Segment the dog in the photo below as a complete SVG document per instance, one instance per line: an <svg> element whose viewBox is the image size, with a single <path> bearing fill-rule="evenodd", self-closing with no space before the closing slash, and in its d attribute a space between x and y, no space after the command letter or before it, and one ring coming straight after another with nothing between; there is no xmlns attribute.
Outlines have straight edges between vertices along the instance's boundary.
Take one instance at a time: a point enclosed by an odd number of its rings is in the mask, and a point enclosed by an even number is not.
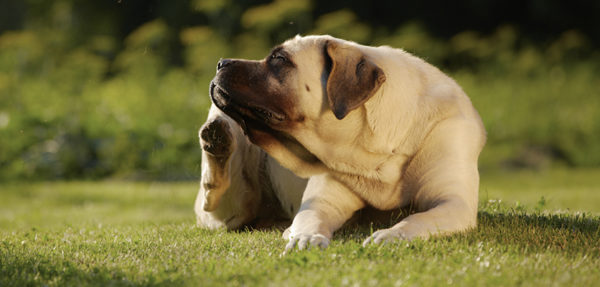
<svg viewBox="0 0 600 287"><path fill-rule="evenodd" d="M212 105L205 123L200 129L199 133L200 143L202 148L201 179L200 189L196 198L194 210L196 214L198 226L211 229L224 228L232 230L244 227L280 227L289 223L300 206L302 195L307 183L307 179L300 178L287 169L282 167L279 163L260 148L249 141L240 127L234 120Z"/></svg>
<svg viewBox="0 0 600 287"><path fill-rule="evenodd" d="M209 92L213 104L207 122L200 131L203 156L201 185L195 208L199 224L208 227L224 226L234 228L252 220L268 218L294 218L285 235L288 240L285 250L328 246L333 234L357 211L365 207L389 210L409 205L417 211L388 228L376 231L365 239L363 245L422 238L467 230L476 227L479 183L477 160L486 140L486 133L481 119L468 97L457 83L438 69L405 51L386 46L371 47L325 35L293 38L276 47L263 60L223 59L218 62L216 75L210 84Z"/></svg>

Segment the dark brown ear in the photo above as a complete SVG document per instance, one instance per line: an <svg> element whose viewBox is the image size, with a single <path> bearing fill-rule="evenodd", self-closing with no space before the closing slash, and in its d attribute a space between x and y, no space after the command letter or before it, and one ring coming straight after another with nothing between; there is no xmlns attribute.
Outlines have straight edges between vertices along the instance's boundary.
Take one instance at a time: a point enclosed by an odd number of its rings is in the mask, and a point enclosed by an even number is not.
<svg viewBox="0 0 600 287"><path fill-rule="evenodd" d="M372 96L373 96L386 79L385 75L381 69L367 58L358 48L345 44L332 41L326 42L325 57L331 58L331 69L326 86L326 90L329 104L337 119L342 119L351 111L357 108L367 101Z"/></svg>

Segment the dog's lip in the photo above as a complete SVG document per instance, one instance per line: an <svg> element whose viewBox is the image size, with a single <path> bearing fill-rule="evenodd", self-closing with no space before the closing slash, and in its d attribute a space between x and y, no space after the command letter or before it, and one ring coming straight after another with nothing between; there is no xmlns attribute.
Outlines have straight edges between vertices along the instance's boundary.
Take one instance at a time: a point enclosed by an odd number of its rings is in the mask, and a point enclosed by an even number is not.
<svg viewBox="0 0 600 287"><path fill-rule="evenodd" d="M213 82L211 82L210 87L209 93L212 101L215 105L221 109L222 109L227 105L230 100L230 98L227 92L218 86Z"/></svg>
<svg viewBox="0 0 600 287"><path fill-rule="evenodd" d="M241 119L248 118L261 121L273 125L283 122L287 118L282 114L267 108L251 104L243 104L235 101L225 89L213 82L210 83L210 94L212 102L220 109L227 113L228 111L239 115Z"/></svg>
<svg viewBox="0 0 600 287"><path fill-rule="evenodd" d="M247 127L246 123L244 119L235 109L232 108L227 104L231 101L229 96L226 91L216 85L213 80L210 84L209 93L211 100L215 106L236 120L241 127L244 132L247 133Z"/></svg>

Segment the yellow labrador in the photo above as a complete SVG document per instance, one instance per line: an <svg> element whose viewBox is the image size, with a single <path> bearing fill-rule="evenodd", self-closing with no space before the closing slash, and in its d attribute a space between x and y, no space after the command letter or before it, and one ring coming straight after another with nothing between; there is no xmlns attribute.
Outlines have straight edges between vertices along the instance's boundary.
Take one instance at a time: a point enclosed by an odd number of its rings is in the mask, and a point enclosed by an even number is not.
<svg viewBox="0 0 600 287"><path fill-rule="evenodd" d="M377 231L366 239L364 244L385 242L400 239L426 238L432 235L461 231L476 226L479 180L477 160L485 141L485 132L481 119L464 92L454 81L432 65L402 50L389 47L370 47L327 36L298 36L277 47L263 60L224 59L218 63L217 73L210 86L210 94L213 104L207 123L200 132L204 151L202 183L196 206L199 224L206 226L234 226L245 220L271 216L294 217L286 235L289 241L285 250L314 246L327 247L334 231L341 227L356 211L366 206L387 210L410 205L418 211L389 228ZM290 169L297 177L285 172ZM265 216L260 210L268 211Z"/></svg>

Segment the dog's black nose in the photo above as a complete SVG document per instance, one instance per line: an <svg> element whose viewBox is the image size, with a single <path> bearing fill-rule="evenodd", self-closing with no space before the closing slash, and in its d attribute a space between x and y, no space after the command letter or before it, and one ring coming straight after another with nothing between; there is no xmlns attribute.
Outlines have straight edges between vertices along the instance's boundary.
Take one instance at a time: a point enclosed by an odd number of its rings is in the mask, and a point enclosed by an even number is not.
<svg viewBox="0 0 600 287"><path fill-rule="evenodd" d="M220 59L217 65L217 71L218 71L225 67L229 65L234 61L230 59Z"/></svg>

